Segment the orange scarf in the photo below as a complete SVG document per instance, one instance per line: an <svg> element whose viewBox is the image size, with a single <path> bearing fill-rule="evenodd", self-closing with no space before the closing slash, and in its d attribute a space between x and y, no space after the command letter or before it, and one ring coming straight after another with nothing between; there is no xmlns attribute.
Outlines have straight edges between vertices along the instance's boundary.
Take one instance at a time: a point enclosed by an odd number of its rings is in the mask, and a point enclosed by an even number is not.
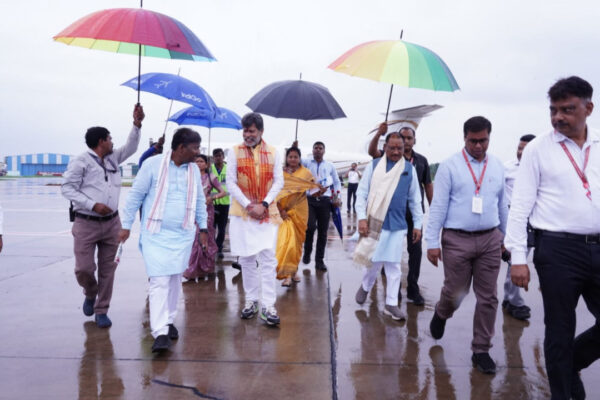
<svg viewBox="0 0 600 400"><path fill-rule="evenodd" d="M271 152L265 142L261 139L258 150L258 160L254 159L254 150L243 144L236 146L237 170L237 181L238 185L244 194L250 201L254 203L263 201L272 186L273 178L274 161L275 157L274 152Z"/></svg>
<svg viewBox="0 0 600 400"><path fill-rule="evenodd" d="M234 147L234 151L237 162L237 185L246 197L253 203L259 203L263 201L271 188L273 181L273 175L275 159L275 149L262 140L254 150L243 143ZM271 222L277 224L281 222L278 210L274 202L269 205L268 216L261 222ZM247 218L247 211L233 198L229 215Z"/></svg>

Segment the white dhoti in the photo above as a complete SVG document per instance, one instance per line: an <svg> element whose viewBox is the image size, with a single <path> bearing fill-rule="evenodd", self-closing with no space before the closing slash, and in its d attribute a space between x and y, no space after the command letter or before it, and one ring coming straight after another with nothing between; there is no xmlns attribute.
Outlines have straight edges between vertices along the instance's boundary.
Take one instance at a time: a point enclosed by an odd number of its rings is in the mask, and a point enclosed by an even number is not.
<svg viewBox="0 0 600 400"><path fill-rule="evenodd" d="M168 325L174 323L177 313L177 308L179 299L181 292L181 285L182 273L164 276L153 276L149 278L149 289L150 325L152 336L155 338L161 335L166 335L168 332Z"/></svg>
<svg viewBox="0 0 600 400"><path fill-rule="evenodd" d="M276 274L277 260L275 256L275 249L279 226L268 222L259 223L258 221L231 215L229 229L231 253L240 257L239 262L242 268L243 284L246 301L257 301L261 300L261 304L266 307L274 306L276 298ZM262 301L259 295L262 285Z"/></svg>

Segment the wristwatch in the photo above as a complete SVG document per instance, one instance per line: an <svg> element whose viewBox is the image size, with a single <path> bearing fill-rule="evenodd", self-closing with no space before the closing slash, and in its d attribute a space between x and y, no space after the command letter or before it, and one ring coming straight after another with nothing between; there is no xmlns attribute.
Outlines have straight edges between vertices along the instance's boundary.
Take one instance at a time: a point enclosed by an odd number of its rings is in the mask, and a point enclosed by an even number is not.
<svg viewBox="0 0 600 400"><path fill-rule="evenodd" d="M199 229L200 233L208 233L208 229Z"/></svg>
<svg viewBox="0 0 600 400"><path fill-rule="evenodd" d="M269 203L265 202L267 201L262 201L261 203L265 208L269 208Z"/></svg>

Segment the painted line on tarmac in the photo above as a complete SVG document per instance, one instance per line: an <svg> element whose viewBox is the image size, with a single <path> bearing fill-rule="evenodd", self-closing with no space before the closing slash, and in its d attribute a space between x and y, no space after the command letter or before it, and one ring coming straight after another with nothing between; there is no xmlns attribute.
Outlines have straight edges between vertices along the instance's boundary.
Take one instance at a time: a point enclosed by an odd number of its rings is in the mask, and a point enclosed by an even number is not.
<svg viewBox="0 0 600 400"><path fill-rule="evenodd" d="M49 232L5 232L5 236L10 236L31 237L43 237L64 236L68 236L72 235L70 230L65 230L67 231Z"/></svg>
<svg viewBox="0 0 600 400"><path fill-rule="evenodd" d="M5 208L4 211L7 212L42 212L47 213L51 212L56 213L67 213L69 209L62 209L64 208L58 209L34 209L14 208Z"/></svg>

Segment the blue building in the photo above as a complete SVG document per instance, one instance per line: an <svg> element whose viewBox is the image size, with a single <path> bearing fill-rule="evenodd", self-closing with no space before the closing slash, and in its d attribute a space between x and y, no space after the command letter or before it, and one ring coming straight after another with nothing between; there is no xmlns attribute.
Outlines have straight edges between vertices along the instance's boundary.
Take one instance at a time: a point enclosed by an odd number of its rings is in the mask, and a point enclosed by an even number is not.
<svg viewBox="0 0 600 400"><path fill-rule="evenodd" d="M66 171L69 161L73 156L61 154L49 153L41 153L37 154L15 155L5 157L5 161L8 175L17 176L29 176L41 174L61 174Z"/></svg>

